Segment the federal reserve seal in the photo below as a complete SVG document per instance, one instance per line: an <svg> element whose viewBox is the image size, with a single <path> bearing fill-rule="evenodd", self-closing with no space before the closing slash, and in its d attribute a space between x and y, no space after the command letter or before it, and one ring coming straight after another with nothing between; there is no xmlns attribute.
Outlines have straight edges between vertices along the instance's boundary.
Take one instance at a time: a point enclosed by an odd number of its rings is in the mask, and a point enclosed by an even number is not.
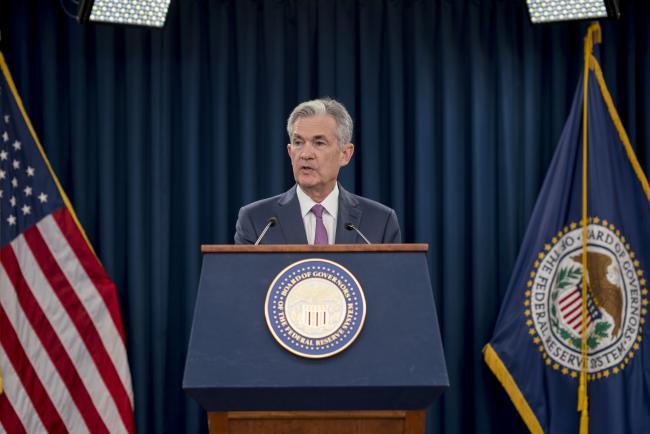
<svg viewBox="0 0 650 434"><path fill-rule="evenodd" d="M355 277L346 268L335 262L323 259L308 259L296 262L288 266L275 277L268 290L264 308L268 328L275 339L287 350L299 356L310 358L325 358L341 352L354 342L361 330L365 321L366 305L362 289Z"/></svg>
<svg viewBox="0 0 650 434"><path fill-rule="evenodd" d="M525 290L524 313L530 334L548 366L574 378L580 373L582 359L581 351L583 331L586 327L587 344L587 368L590 379L602 379L617 374L631 362L640 346L648 303L646 283L641 266L624 235L610 222L595 217L589 219L587 230L587 301L586 318L582 314L582 278L583 274L582 257L583 231L580 224L574 222L557 233L538 255Z"/></svg>

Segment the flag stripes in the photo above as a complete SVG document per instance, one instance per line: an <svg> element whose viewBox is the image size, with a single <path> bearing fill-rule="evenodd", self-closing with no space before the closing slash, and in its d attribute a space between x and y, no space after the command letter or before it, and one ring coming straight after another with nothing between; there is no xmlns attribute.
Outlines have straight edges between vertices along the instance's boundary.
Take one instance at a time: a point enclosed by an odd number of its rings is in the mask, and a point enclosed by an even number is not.
<svg viewBox="0 0 650 434"><path fill-rule="evenodd" d="M119 417L125 422L130 418L131 408L130 400L123 383L117 372L104 343L108 342L110 338L103 339L77 294L54 258L50 249L70 252L62 244L55 242L63 237L56 237L59 233L52 221L52 217L48 216L23 234L26 241L34 255L34 260L30 259L25 262L26 267L35 260L49 283L49 287L54 291L70 318L79 335L74 337L70 344L80 347L79 336L86 347L86 353L77 355L77 359L91 357L104 383L98 378L88 383L101 385L94 400L95 405L99 406L103 389L107 388L113 399L107 402L102 409L107 411L106 417L113 420L117 415L113 414L115 404L118 404ZM102 304L94 288L82 287L80 291L82 298L93 300ZM105 317L105 307L94 314L95 320L108 326L113 322ZM76 258L63 258L70 269L78 269ZM41 233L46 234L55 240L54 246L46 244ZM120 335L115 334L112 340L121 343ZM40 231L43 224L48 231ZM93 365L85 363L84 366L89 367ZM124 348L121 355L124 356Z"/></svg>
<svg viewBox="0 0 650 434"><path fill-rule="evenodd" d="M41 347L38 352L25 356L32 363L50 365L33 374L38 378L48 378L47 389L62 402L73 400L77 410L59 409L60 413L72 417L64 423L71 432L89 431L93 433L133 432L132 413L132 394L123 338L101 297L97 297L97 290L53 216L48 216L3 248L0 262L7 285L15 298L13 304L22 308L17 321L29 321L22 328L30 328L32 336L20 336L20 342L32 342ZM63 208L57 212L60 221L65 223L67 210ZM44 419L43 423L51 429L52 425ZM127 368L118 372L116 365ZM38 397L29 396L33 403Z"/></svg>
<svg viewBox="0 0 650 434"><path fill-rule="evenodd" d="M38 223L40 232L51 250L52 254L76 292L93 322L110 359L117 372L124 390L122 398L114 397L117 403L126 400L123 404L127 413L133 405L133 396L130 388L131 380L130 372L126 363L126 351L117 298L110 295L115 293L115 286L108 278L85 241L77 229L71 215L65 208L52 213L52 218L45 218ZM95 295L100 294L101 298Z"/></svg>
<svg viewBox="0 0 650 434"><path fill-rule="evenodd" d="M113 325L119 334L124 345L124 336L117 297L115 297L115 285L108 277L90 248L83 237L70 213L65 209L60 209L51 214L58 227L60 232L67 241L67 247L70 248L76 257L74 264L81 266L92 283L92 286L101 297L104 302L105 307L111 316ZM131 383L128 367L124 371L126 372L127 384ZM42 225L49 224L49 220L42 220ZM44 228L42 232L46 232L48 228Z"/></svg>
<svg viewBox="0 0 650 434"><path fill-rule="evenodd" d="M48 356L61 378L87 426L99 432L108 432L106 427L92 401L82 377L53 326L51 320L56 319L64 320L65 315L54 313L59 318L50 318L46 312L41 307L36 299L35 294L43 294L52 289L35 287L36 291L32 290L25 279L25 276L19 266L18 258L15 253L19 254L24 262L29 260L26 245L22 244L20 235L11 245L4 248L2 253L1 262L10 277L17 296L18 303L22 308L24 315L31 325L44 351ZM34 267L30 270L26 270L30 278L38 273ZM79 341L68 343L68 345L79 345ZM29 362L34 363L34 359L30 358ZM54 303L50 303L47 307L51 307ZM16 253L11 247L16 248ZM51 300L51 294L47 294ZM33 228L28 231L36 230Z"/></svg>
<svg viewBox="0 0 650 434"><path fill-rule="evenodd" d="M47 426L50 432L67 432L65 425L59 413L55 407L49 395L35 371L33 366L19 340L14 328L8 318L4 306L0 310L0 344L4 350L15 372L27 393L29 405L35 402L34 408L35 412L45 426ZM23 409L19 408L15 411L20 414L24 414ZM5 412L5 408L0 408L0 414ZM20 328L26 328L21 323Z"/></svg>
<svg viewBox="0 0 650 434"><path fill-rule="evenodd" d="M38 417L23 418L25 425L15 410L18 402L25 403L17 405L27 410L27 414L34 415L36 410L31 406L24 389L20 384L18 377L9 362L5 353L0 344L0 362L4 368L3 372L5 376L3 383L5 393L0 395L0 427L4 432L20 434L29 432L31 433L46 432Z"/></svg>

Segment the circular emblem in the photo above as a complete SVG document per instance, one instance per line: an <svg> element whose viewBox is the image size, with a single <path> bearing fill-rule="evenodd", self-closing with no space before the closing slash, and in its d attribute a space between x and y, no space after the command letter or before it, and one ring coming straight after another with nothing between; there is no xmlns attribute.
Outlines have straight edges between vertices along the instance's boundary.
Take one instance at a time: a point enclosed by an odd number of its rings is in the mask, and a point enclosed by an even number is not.
<svg viewBox="0 0 650 434"><path fill-rule="evenodd" d="M579 224L573 223L557 234L538 256L527 284L525 306L525 315L530 334L548 366L574 378L580 373L582 358L581 351L583 331L586 327L587 347L587 369L591 379L598 379L619 373L631 361L641 342L641 326L645 321L647 310L647 291L640 264L631 250L628 242L613 225L596 218L590 219L587 230L587 266L586 317L582 317L583 281L582 248L583 230Z"/></svg>
<svg viewBox="0 0 650 434"><path fill-rule="evenodd" d="M297 355L309 358L325 358L341 352L354 342L361 330L365 319L366 307L363 291L357 280L346 268L335 262L323 259L308 259L296 262L288 266L275 277L268 290L264 308L268 327L275 339L287 350Z"/></svg>

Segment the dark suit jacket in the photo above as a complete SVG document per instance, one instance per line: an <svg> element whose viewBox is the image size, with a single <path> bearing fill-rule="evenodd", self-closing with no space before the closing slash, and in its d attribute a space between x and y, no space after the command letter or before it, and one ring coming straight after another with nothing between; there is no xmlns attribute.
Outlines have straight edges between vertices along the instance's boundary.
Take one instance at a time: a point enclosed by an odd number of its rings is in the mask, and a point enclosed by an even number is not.
<svg viewBox="0 0 650 434"><path fill-rule="evenodd" d="M254 202L241 208L236 225L235 244L253 244L264 228L271 217L277 217L277 224L270 228L260 244L307 244L307 240L295 184L291 189L280 195ZM339 202L335 243L340 244L349 244L364 243L363 239L354 231L345 229L345 224L352 223L368 238L371 243L401 243L401 233L395 211L377 202L349 193L339 185Z"/></svg>

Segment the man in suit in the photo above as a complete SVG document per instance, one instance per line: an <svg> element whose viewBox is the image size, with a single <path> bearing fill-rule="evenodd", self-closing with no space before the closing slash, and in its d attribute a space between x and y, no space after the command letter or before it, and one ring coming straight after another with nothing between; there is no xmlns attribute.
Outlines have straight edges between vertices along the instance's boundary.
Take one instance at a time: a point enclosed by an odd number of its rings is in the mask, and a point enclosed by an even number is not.
<svg viewBox="0 0 650 434"><path fill-rule="evenodd" d="M293 110L287 121L287 130L290 140L287 149L291 162L296 185L283 194L255 202L241 208L236 226L235 244L253 244L273 217L274 222L260 242L265 244L348 244L365 242L354 228L358 229L372 243L401 243L401 233L395 212L382 204L347 192L337 181L340 168L348 164L354 152L354 146L351 142L353 129L352 119L343 105L333 99L319 99L302 103Z"/></svg>

